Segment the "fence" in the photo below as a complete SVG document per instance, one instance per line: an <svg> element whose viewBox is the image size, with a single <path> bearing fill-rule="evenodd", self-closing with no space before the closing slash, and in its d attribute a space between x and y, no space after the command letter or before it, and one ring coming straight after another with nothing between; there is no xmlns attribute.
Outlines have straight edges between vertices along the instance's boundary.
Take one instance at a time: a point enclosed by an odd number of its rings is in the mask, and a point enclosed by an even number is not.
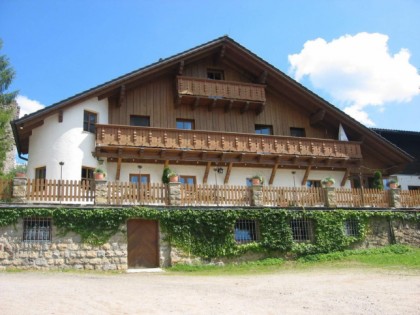
<svg viewBox="0 0 420 315"><path fill-rule="evenodd" d="M177 194L168 186L162 183L142 184L119 182L104 182L100 184L93 181L51 180L25 179L13 187L12 180L0 180L0 201L7 201L37 203L61 203L115 205L175 205L171 200L178 200L176 205L186 206L248 206L252 205L276 207L288 207L292 206L311 207L324 207L327 203L324 188L279 187L263 186L259 188L243 186L227 185L185 185L178 183ZM397 197L391 197L389 190L335 188L333 192L335 205L339 207L360 208L366 207L381 208L387 208L391 206L406 208L420 207L420 190L403 191L395 190ZM100 195L104 198L102 202L96 202ZM16 197L24 197L20 200Z"/></svg>
<svg viewBox="0 0 420 315"><path fill-rule="evenodd" d="M26 197L29 202L57 203L61 202L68 203L82 203L86 204L94 202L94 195L95 193L94 182L85 180L81 181L71 180L53 180L27 179Z"/></svg>
<svg viewBox="0 0 420 315"><path fill-rule="evenodd" d="M163 184L158 183L146 184L141 184L122 182L108 182L107 185L108 190L108 194L107 198L108 204L115 205L124 205L129 204L136 205L140 204L159 205L163 205L167 204L167 187Z"/></svg>
<svg viewBox="0 0 420 315"><path fill-rule="evenodd" d="M341 188L335 190L337 206L342 207L373 207L384 208L389 207L390 202L389 197L389 191L385 190L371 189L363 188L365 189L356 188L358 189L351 189Z"/></svg>
<svg viewBox="0 0 420 315"><path fill-rule="evenodd" d="M232 206L249 206L251 201L251 193L249 187L245 186L216 185L215 185L181 185L180 189L181 195L181 204L191 206L227 205Z"/></svg>
<svg viewBox="0 0 420 315"><path fill-rule="evenodd" d="M0 200L2 201L6 201L11 199L12 195L13 182L12 180L4 179L0 179Z"/></svg>
<svg viewBox="0 0 420 315"><path fill-rule="evenodd" d="M322 188L281 187L263 186L262 190L263 194L263 204L269 206L277 206L281 207L296 206L309 206L313 207L318 206L324 206L325 202Z"/></svg>

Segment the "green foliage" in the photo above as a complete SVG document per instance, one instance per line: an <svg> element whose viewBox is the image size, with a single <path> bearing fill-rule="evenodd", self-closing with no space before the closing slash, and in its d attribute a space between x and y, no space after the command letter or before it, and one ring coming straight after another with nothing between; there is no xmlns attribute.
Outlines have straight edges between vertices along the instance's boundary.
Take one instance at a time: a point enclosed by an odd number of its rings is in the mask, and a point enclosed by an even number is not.
<svg viewBox="0 0 420 315"><path fill-rule="evenodd" d="M169 183L169 174L173 172L169 167L165 167L163 171L162 178L162 183L167 184Z"/></svg>
<svg viewBox="0 0 420 315"><path fill-rule="evenodd" d="M17 91L6 93L8 88L12 82L15 76L15 71L10 67L9 60L5 55L0 55L0 105L7 105L11 103L15 98L18 92ZM0 38L0 50L2 49L3 43Z"/></svg>
<svg viewBox="0 0 420 315"><path fill-rule="evenodd" d="M352 243L363 240L366 234L368 219L372 217L382 217L420 222L420 214L405 212L393 212L345 210L324 211L320 210L306 211L298 211L279 209L228 209L218 210L210 209L206 210L192 209L160 209L140 207L131 208L79 209L54 208L48 209L37 208L31 209L22 209L4 208L0 209L0 226L15 225L19 218L30 217L52 217L59 232L63 235L71 231L80 235L83 242L96 245L102 244L121 229L129 218L137 218L158 220L168 242L192 255L207 259L219 257L230 257L250 252L261 252L269 254L273 252L303 256L342 251L348 248ZM260 231L260 241L246 244L237 244L234 239L234 226L237 219L256 220ZM313 242L299 243L293 241L290 219L302 217L312 220L315 228L315 238ZM357 236L346 236L344 232L344 221L350 218L356 222L358 231Z"/></svg>
<svg viewBox="0 0 420 315"><path fill-rule="evenodd" d="M382 190L384 189L383 182L382 173L379 171L375 171L374 174L373 184L373 188Z"/></svg>

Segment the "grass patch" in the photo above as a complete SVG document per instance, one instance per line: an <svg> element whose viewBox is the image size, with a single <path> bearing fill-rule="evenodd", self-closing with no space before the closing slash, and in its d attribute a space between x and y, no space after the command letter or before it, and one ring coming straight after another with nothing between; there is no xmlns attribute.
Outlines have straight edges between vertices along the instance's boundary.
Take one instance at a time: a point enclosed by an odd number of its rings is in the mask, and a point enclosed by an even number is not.
<svg viewBox="0 0 420 315"><path fill-rule="evenodd" d="M280 258L269 258L261 260L247 262L237 263L231 263L223 265L216 265L212 264L202 265L196 265L178 264L166 270L173 272L189 273L193 273L199 275L213 275L222 274L226 275L230 274L234 275L235 274L260 273L265 273L272 272L277 270L284 264L284 260Z"/></svg>
<svg viewBox="0 0 420 315"><path fill-rule="evenodd" d="M179 264L167 269L167 271L200 275L215 275L268 273L289 270L295 270L304 269L308 267L329 267L352 268L357 267L392 268L399 268L416 270L420 270L420 249L402 245L392 245L386 247L371 249L347 250L325 254L309 255L301 257L294 261L285 261L279 258L271 258L249 262L226 264L222 266L214 265L191 265Z"/></svg>

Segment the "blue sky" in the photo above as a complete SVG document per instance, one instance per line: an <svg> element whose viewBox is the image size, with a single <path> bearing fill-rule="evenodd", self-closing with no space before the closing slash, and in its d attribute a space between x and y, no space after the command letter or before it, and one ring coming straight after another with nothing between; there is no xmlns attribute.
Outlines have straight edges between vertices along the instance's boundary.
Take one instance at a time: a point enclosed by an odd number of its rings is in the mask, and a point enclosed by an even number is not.
<svg viewBox="0 0 420 315"><path fill-rule="evenodd" d="M420 131L418 121L420 117L420 1L414 0L275 0L271 1L167 0L148 1L86 0L13 0L0 0L0 37L3 41L2 54L7 55L17 75L10 90L20 90L19 103L26 112L56 103L71 96L144 66L222 36L227 35L333 104L349 113L366 125L382 128Z"/></svg>

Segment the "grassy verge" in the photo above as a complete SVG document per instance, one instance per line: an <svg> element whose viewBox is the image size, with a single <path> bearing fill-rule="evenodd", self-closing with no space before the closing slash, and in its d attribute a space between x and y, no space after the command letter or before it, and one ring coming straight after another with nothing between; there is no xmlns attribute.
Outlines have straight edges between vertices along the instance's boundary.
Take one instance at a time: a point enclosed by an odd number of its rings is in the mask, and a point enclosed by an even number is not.
<svg viewBox="0 0 420 315"><path fill-rule="evenodd" d="M319 267L337 267L341 268L358 267L366 267L392 269L407 269L420 271L420 249L401 245L394 245L381 248L360 250L349 250L325 254L310 255L302 257L294 261L287 261L277 258L271 258L252 262L248 262L233 264L225 264L224 266L212 265L187 265L179 264L173 267L167 269L167 271L178 273L186 273L199 275L240 274L248 274L278 272L278 271Z"/></svg>

